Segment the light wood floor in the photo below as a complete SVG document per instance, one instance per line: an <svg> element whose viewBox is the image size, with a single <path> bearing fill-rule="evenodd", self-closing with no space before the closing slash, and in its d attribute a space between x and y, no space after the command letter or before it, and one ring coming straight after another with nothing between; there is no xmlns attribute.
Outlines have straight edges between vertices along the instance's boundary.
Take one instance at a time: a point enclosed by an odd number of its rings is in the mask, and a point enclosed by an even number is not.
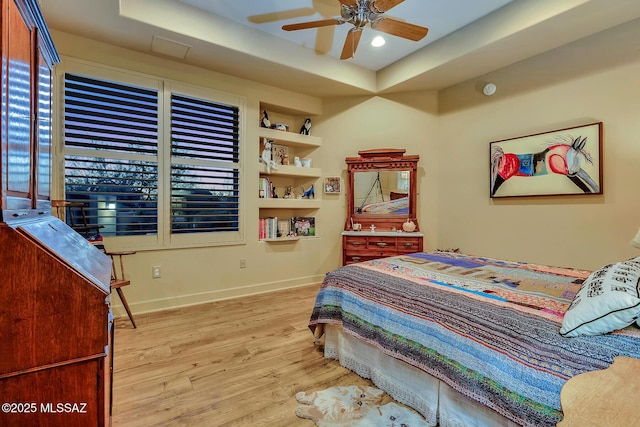
<svg viewBox="0 0 640 427"><path fill-rule="evenodd" d="M127 318L116 320L113 398L113 426L204 426L208 427L237 426L315 426L311 421L297 418L295 395L298 391L318 390L335 385L372 384L340 366L338 362L324 359L320 347L313 345L311 332L307 327L318 285L212 303L168 311L136 316L137 329L133 329Z"/></svg>

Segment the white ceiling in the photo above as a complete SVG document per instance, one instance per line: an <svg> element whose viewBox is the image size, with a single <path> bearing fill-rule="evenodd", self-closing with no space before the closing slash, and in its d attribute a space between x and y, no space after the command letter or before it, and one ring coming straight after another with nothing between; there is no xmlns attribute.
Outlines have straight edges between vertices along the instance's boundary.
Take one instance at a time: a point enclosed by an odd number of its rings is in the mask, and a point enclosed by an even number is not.
<svg viewBox="0 0 640 427"><path fill-rule="evenodd" d="M388 12L388 16L430 28L427 37L418 43L388 36L386 46L376 50L367 44L375 31L366 27L355 58L342 61L338 59L349 24L317 30L283 31L281 25L339 16L339 0L40 0L41 9L56 38L57 33L68 33L232 75L315 96L330 96L386 93L411 90L439 90L492 72L496 70L640 18L640 0L406 0ZM640 45L625 41L637 56Z"/></svg>
<svg viewBox="0 0 640 427"><path fill-rule="evenodd" d="M229 19L243 25L251 27L313 50L316 55L326 55L339 59L347 32L352 26L348 24L312 29L293 31L282 31L282 25L334 18L340 16L340 4L338 0L289 0L267 1L245 0L179 0L180 2ZM378 32L368 27L364 30L355 58L348 61L365 68L376 71L445 36L511 2L513 0L439 0L435 1L415 0L406 0L390 10L384 15L403 21L429 28L428 36L417 42L411 41ZM369 44L375 35L382 35L387 43L382 48L374 48Z"/></svg>

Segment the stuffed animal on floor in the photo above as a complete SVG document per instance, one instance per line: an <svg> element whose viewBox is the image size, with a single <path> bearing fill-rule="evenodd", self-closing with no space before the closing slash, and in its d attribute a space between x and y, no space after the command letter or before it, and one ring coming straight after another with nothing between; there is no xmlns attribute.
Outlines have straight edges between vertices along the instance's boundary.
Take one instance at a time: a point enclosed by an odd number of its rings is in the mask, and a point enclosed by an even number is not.
<svg viewBox="0 0 640 427"><path fill-rule="evenodd" d="M325 390L307 393L303 392L296 393L296 400L303 405L297 408L296 413L297 417L311 419L319 426L342 425L339 423L351 422L365 418L369 410L380 404L385 394L383 391L371 387L347 386L337 386Z"/></svg>
<svg viewBox="0 0 640 427"><path fill-rule="evenodd" d="M263 140L264 148L261 155L261 161L265 163L267 173L270 173L272 168L276 171L278 169L276 161L272 158L272 141L265 138Z"/></svg>
<svg viewBox="0 0 640 427"><path fill-rule="evenodd" d="M427 427L428 425L416 412L391 402L380 405L386 395L382 390L366 386L337 386L325 390L307 393L303 392L296 393L296 400L301 404L296 410L296 415L301 418L310 419L319 427Z"/></svg>

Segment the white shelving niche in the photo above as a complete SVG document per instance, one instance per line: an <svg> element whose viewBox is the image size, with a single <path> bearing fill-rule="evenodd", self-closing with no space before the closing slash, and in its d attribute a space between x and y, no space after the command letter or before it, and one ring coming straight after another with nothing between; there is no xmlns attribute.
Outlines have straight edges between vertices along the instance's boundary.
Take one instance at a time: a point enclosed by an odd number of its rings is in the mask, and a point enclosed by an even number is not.
<svg viewBox="0 0 640 427"><path fill-rule="evenodd" d="M313 125L311 135L300 134L300 130L307 117L311 118L312 122L315 114L272 104L260 103L260 118L266 109L271 125L282 124L288 125L288 131L262 127L258 123L258 130L260 149L258 153L262 154L263 142L265 138L277 146L285 147L288 152L288 164L279 164L268 173L266 165L261 161L259 167L259 180L260 196L265 195L269 188L264 188L266 178L275 189L276 197L262 197L258 198L259 218L259 240L269 243L282 242L295 242L301 239L308 239L317 237L314 224L312 236L290 236L283 232L279 237L265 232L265 219L276 218L280 221L289 221L292 217L315 218L315 214L322 204L322 187L321 182L322 170L316 163L313 155L315 150L322 146L322 138L313 135ZM297 166L293 165L295 156L301 159L310 159L311 167ZM298 198L304 192L314 185L314 198ZM289 198L284 197L290 187L295 197Z"/></svg>

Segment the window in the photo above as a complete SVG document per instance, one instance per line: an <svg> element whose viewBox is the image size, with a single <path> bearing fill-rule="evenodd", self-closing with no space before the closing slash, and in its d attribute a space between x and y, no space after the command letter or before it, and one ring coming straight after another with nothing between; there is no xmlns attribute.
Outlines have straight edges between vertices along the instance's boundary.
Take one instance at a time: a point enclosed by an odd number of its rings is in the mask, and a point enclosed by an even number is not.
<svg viewBox="0 0 640 427"><path fill-rule="evenodd" d="M171 233L181 233L199 231L237 231L239 214L239 175L237 167L239 159L238 132L238 108L183 96L172 93L171 112Z"/></svg>
<svg viewBox="0 0 640 427"><path fill-rule="evenodd" d="M74 73L64 73L64 140L65 196L67 200L84 202L88 223L102 225L100 233L106 237L130 238L143 245L177 245L237 242L240 237L240 149L241 105L238 101L229 103L201 94L216 95L212 91L198 90L199 96L193 96L194 89L162 81L147 85L142 85Z"/></svg>
<svg viewBox="0 0 640 427"><path fill-rule="evenodd" d="M406 191L410 191L409 190L410 172L408 171L399 171L397 174L397 189Z"/></svg>
<svg viewBox="0 0 640 427"><path fill-rule="evenodd" d="M65 74L65 87L64 135L65 141L65 196L67 200L85 202L88 223L102 225L101 234L111 236L157 234L158 222L158 171L157 162L158 140L158 96L157 91L69 74Z"/></svg>

